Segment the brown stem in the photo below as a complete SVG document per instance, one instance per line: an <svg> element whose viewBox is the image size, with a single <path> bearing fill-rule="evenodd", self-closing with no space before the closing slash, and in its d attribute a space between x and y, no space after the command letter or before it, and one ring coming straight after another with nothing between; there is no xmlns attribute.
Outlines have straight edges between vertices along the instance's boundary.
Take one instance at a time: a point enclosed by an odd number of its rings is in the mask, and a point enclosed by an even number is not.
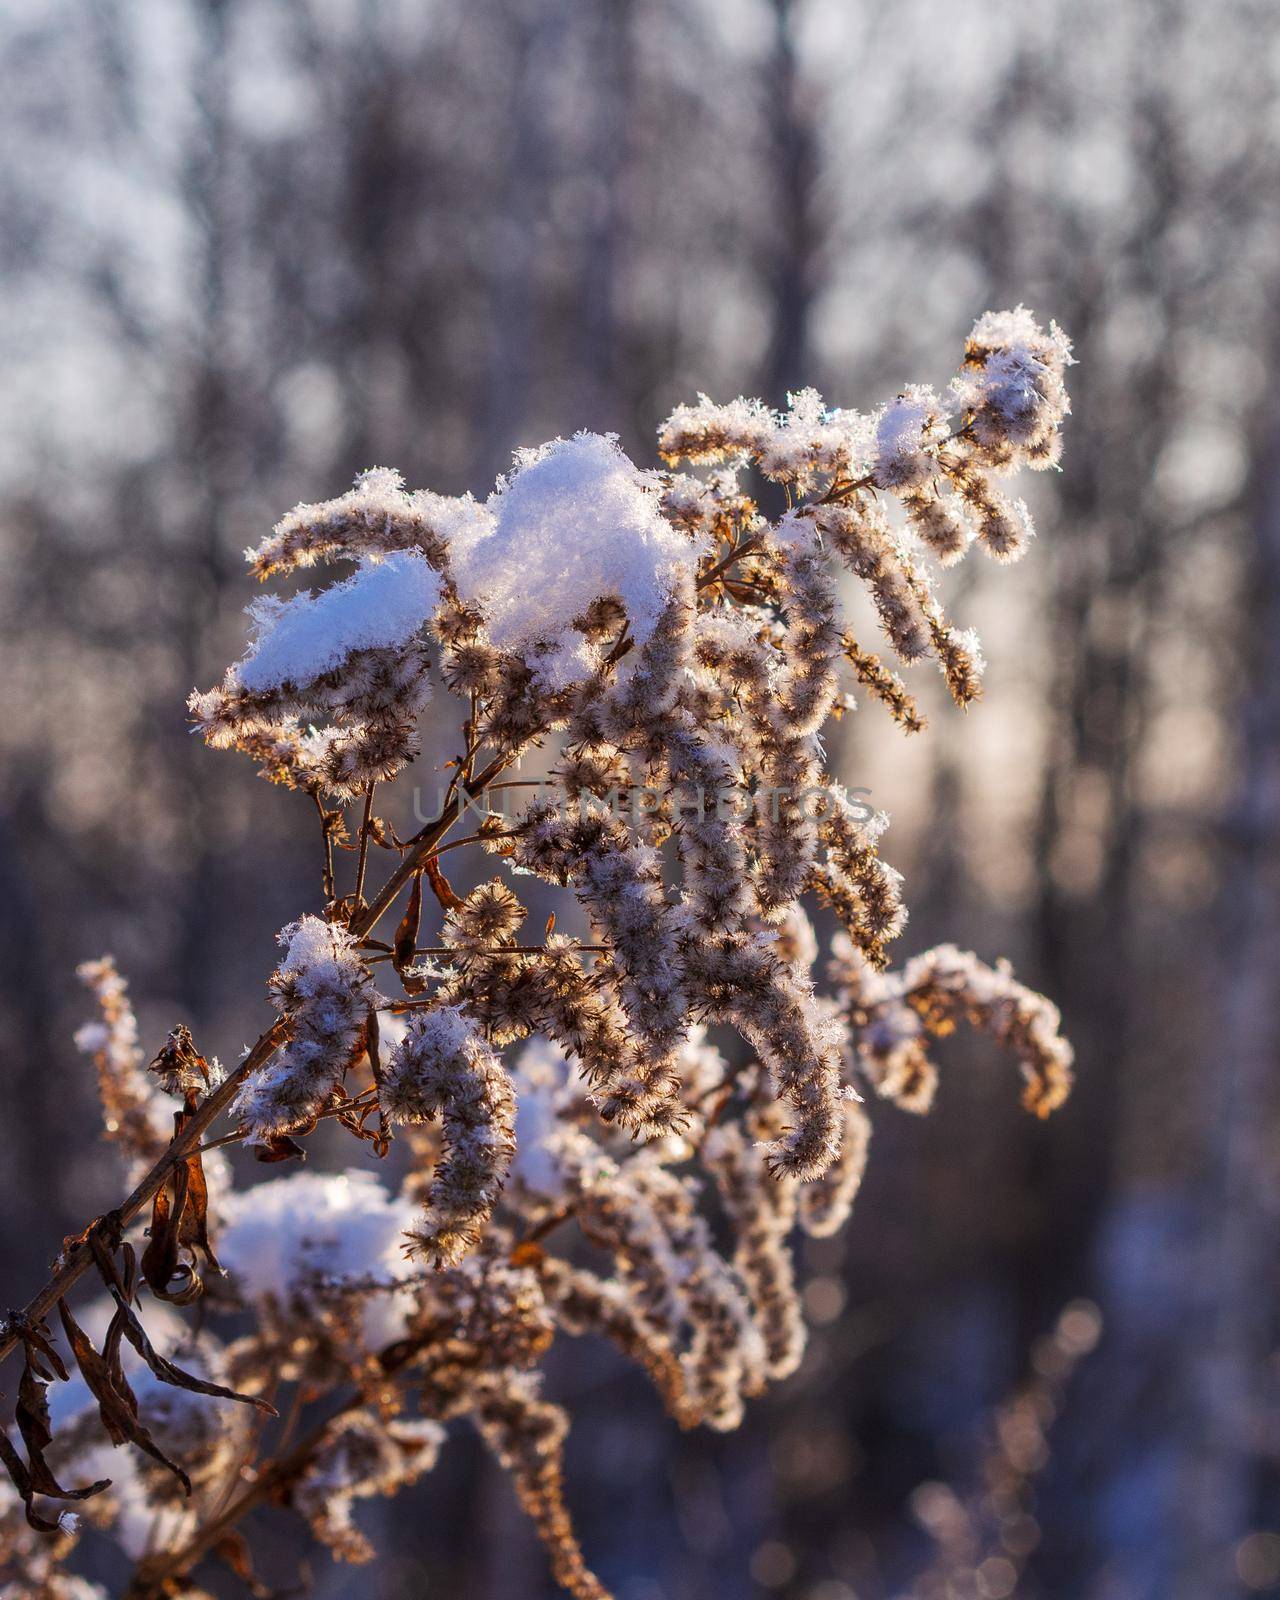
<svg viewBox="0 0 1280 1600"><path fill-rule="evenodd" d="M88 1235L107 1221L124 1228L145 1209L172 1172L191 1154L207 1127L231 1104L244 1080L266 1062L286 1037L287 1023L279 1018L258 1040L244 1060L194 1112L160 1158L116 1211L94 1221L79 1239L66 1245L48 1282L24 1308L23 1318L38 1325L52 1312L58 1302L94 1263ZM17 1332L8 1326L0 1336L0 1362L21 1342Z"/></svg>
<svg viewBox="0 0 1280 1600"><path fill-rule="evenodd" d="M456 794L443 808L440 816L411 840L405 857L391 874L375 898L353 923L353 931L362 936L372 930L395 901L400 891L420 869L461 813L464 802ZM515 756L495 756L466 788L466 800L468 804L487 788L509 765Z"/></svg>
<svg viewBox="0 0 1280 1600"><path fill-rule="evenodd" d="M509 829L503 832L487 833L476 833L440 846L431 853L433 859L444 854L467 845L515 837L515 833Z"/></svg>
<svg viewBox="0 0 1280 1600"><path fill-rule="evenodd" d="M356 881L353 902L357 907L362 903L365 877L367 865L369 840L372 820L372 811L376 784L376 780L369 784L366 791L359 840L359 850Z"/></svg>
<svg viewBox="0 0 1280 1600"><path fill-rule="evenodd" d="M166 1593L167 1582L186 1573L222 1540L246 1514L271 1498L301 1473L316 1450L323 1442L331 1422L359 1405L362 1398L358 1394L309 1432L293 1451L264 1468L241 1494L226 1505L225 1509L196 1532L186 1544L157 1558L141 1562L123 1600L151 1600Z"/></svg>
<svg viewBox="0 0 1280 1600"><path fill-rule="evenodd" d="M311 793L321 821L325 860L322 881L322 890L325 903L330 903L335 895L335 871L332 827L330 815L326 809L319 793L312 789Z"/></svg>
<svg viewBox="0 0 1280 1600"><path fill-rule="evenodd" d="M320 1422L285 1456L264 1466L250 1485L212 1520L174 1551L140 1562L123 1600L155 1600L168 1592L166 1584L190 1571L245 1515L278 1494L300 1475L336 1420L365 1404L370 1396L358 1388ZM403 1346L396 1346L393 1358L385 1352L380 1362L387 1377L393 1377L438 1336L439 1329L431 1328Z"/></svg>
<svg viewBox="0 0 1280 1600"><path fill-rule="evenodd" d="M529 946L513 945L478 948L451 946L417 947L415 955L538 955L547 953L549 946L544 944ZM610 944L595 944L573 943L567 947L578 953L599 953L611 951L616 947Z"/></svg>
<svg viewBox="0 0 1280 1600"><path fill-rule="evenodd" d="M697 580L697 588L702 589L711 585L732 565L743 556L750 553L758 547L759 539L752 537L748 537L737 544L718 562Z"/></svg>

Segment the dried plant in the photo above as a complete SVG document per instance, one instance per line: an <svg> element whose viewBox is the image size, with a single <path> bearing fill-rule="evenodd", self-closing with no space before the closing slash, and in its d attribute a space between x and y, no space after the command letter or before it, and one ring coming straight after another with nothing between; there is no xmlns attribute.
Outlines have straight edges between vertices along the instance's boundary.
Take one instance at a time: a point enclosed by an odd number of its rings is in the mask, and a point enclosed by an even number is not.
<svg viewBox="0 0 1280 1600"><path fill-rule="evenodd" d="M977 1451L976 1481L966 1494L935 1480L918 1485L910 1500L915 1519L935 1544L933 1559L901 1600L1011 1600L1025 1589L1025 1570L1040 1541L1041 1529L1036 1516L1036 1484L1050 1463L1050 1431L1062 1413L1071 1381L1080 1363L1095 1349L1103 1329L1098 1307L1087 1301L1074 1301L1065 1307L1051 1332L1032 1346L1028 1379L984 1420Z"/></svg>
<svg viewBox="0 0 1280 1600"><path fill-rule="evenodd" d="M486 502L406 491L397 473L374 468L337 500L296 508L248 558L260 578L346 561L355 571L325 589L257 603L248 652L190 710L209 745L249 753L269 780L305 794L321 825L323 906L285 927L268 990L277 1020L230 1072L178 1028L146 1071L123 984L109 959L82 968L103 1013L78 1041L95 1058L106 1126L136 1187L125 1202L68 1243L46 1287L5 1326L0 1354L22 1350L16 1443L0 1434L14 1489L0 1524L0 1568L16 1596L84 1597L93 1591L63 1565L82 1517L111 1531L137 1563L133 1597L183 1594L202 1559L224 1560L254 1585L241 1519L265 1502L291 1506L340 1559L369 1559L355 1507L430 1470L449 1422L468 1417L506 1470L569 1593L604 1595L576 1544L560 1472L567 1415L541 1393L540 1360L557 1334L603 1334L643 1368L680 1425L736 1426L747 1398L796 1369L806 1340L787 1237L838 1229L857 1195L871 1129L857 1086L922 1111L936 1077L924 1046L965 1018L1015 1054L1035 1113L1061 1103L1071 1062L1053 1007L997 968L944 946L888 973L886 951L905 923L898 876L878 854L881 827L826 769L822 729L850 704L844 672L912 733L924 722L902 680L849 632L840 599L840 567L867 591L891 654L907 664L932 655L961 707L981 690L978 642L947 619L930 574L978 544L999 562L1021 554L1031 528L1025 508L995 488L1012 471L1056 462L1070 345L1021 310L981 318L947 394L913 385L872 415L828 408L807 390L778 415L756 401L680 406L659 430L665 472L637 470L612 438L583 434L523 452ZM378 801L419 753L419 716L435 682L458 699L462 732L437 817L402 841ZM298 1160L320 1119L336 1120L378 1158L399 1142L412 1158L398 1193L365 1172L280 1176L236 1192L220 1145L240 1139L268 1163ZM530 877L573 893L590 935L527 937L519 888ZM225 1343L170 1312L204 1294L209 1309L251 1311L252 1331ZM490 856L495 873L464 895L450 885L441 858L461 844ZM839 923L828 994L814 991L818 949L805 897ZM110 1298L87 1333L65 1296L90 1271ZM504 777L535 750L550 764L548 783ZM149 1207L149 1235L140 1258L128 1233ZM259 1418L292 1389L285 1424ZM375 890L375 860L396 862Z"/></svg>

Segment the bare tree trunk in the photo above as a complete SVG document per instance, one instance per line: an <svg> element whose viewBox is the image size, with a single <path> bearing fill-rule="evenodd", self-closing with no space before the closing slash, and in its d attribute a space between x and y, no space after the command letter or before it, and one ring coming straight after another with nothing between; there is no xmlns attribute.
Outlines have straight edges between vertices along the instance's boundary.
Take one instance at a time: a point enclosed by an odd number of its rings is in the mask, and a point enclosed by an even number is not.
<svg viewBox="0 0 1280 1600"><path fill-rule="evenodd" d="M1185 1577L1179 1596L1245 1592L1235 1571L1231 1550L1256 1521L1260 1458L1274 1444L1263 1439L1264 1398L1275 1404L1275 1379L1268 1367L1276 1280L1274 1247L1280 1212L1280 1177L1275 1152L1276 1075L1280 1060L1280 415L1274 415L1257 469L1252 544L1242 603L1247 675L1240 715L1240 761L1237 793L1223 821L1221 895L1216 946L1220 1008L1203 1079L1215 1095L1198 1282L1203 1296L1190 1445L1182 1527Z"/></svg>
<svg viewBox="0 0 1280 1600"><path fill-rule="evenodd" d="M773 0L773 48L768 80L771 152L778 224L771 268L772 336L765 367L764 396L772 404L782 404L788 392L814 380L809 361L811 320L818 278L821 235L816 193L819 158L813 110L798 54L797 0Z"/></svg>
<svg viewBox="0 0 1280 1600"><path fill-rule="evenodd" d="M539 280L538 221L546 212L549 152L545 114L546 53L554 48L562 18L561 0L532 0L528 6L518 7L509 24L513 50L510 122L500 203L490 223L487 243L489 292L489 341L484 423L475 440L474 482L484 484L510 463L510 449L527 417L534 381Z"/></svg>
<svg viewBox="0 0 1280 1600"><path fill-rule="evenodd" d="M181 176L182 194L195 224L197 251L193 309L195 370L191 373L179 450L193 502L187 548L179 551L182 624L180 645L182 677L194 686L206 669L205 647L232 569L226 523L235 488L234 438L243 417L243 396L235 396L230 371L229 281L232 220L228 214L231 142L231 30L234 0L207 0L199 9L199 52L193 80L198 114ZM176 977L181 995L198 1019L210 1005L210 955L219 882L225 874L217 820L199 750L179 720L176 730L187 851Z"/></svg>

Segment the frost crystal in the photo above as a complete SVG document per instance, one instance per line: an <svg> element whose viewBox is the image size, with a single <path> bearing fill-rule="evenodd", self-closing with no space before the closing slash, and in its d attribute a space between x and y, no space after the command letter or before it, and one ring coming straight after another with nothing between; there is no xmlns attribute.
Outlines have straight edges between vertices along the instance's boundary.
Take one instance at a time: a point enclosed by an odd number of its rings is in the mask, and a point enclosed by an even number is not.
<svg viewBox="0 0 1280 1600"><path fill-rule="evenodd" d="M246 1082L232 1106L233 1113L254 1139L262 1140L311 1123L352 1062L355 1051L363 1047L362 1028L378 995L347 929L308 915L283 929L277 939L288 948L285 958L270 980L269 987L282 1016L288 1019L292 1037L273 1063Z"/></svg>
<svg viewBox="0 0 1280 1600"><path fill-rule="evenodd" d="M940 408L936 395L926 385L909 385L900 396L886 406L878 419L876 429L876 482L879 487L891 489L914 488L926 480L937 470L927 453L928 446L937 441Z"/></svg>

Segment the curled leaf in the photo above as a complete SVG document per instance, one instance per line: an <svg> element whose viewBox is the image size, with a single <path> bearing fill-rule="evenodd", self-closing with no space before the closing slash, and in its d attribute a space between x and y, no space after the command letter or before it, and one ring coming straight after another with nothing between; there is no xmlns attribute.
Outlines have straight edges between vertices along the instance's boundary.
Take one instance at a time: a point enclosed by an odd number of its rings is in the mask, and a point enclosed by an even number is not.
<svg viewBox="0 0 1280 1600"><path fill-rule="evenodd" d="M154 1197L149 1241L142 1259L142 1275L155 1296L179 1305L190 1304L204 1291L197 1253L203 1256L206 1268L221 1272L208 1235L208 1190L200 1153L198 1149L183 1162L173 1168ZM189 1113L175 1113L175 1138L181 1133Z"/></svg>
<svg viewBox="0 0 1280 1600"><path fill-rule="evenodd" d="M378 1092L378 1128L371 1140L376 1154L381 1158L386 1155L392 1139L389 1121L381 1104L382 1099L383 1071L381 1058L380 1031L376 1006L368 1010L365 1033L366 1049L374 1082ZM366 1136L361 1126L358 1130L362 1137ZM419 880L415 879L415 888Z"/></svg>
<svg viewBox="0 0 1280 1600"><path fill-rule="evenodd" d="M47 1464L45 1452L53 1440L47 1397L48 1384L55 1379L67 1380L68 1370L42 1330L23 1318L14 1323L24 1348L24 1368L19 1382L15 1420L28 1454L26 1463L4 1430L0 1430L0 1457L24 1505L27 1522L39 1532L57 1532L62 1524L57 1520L50 1522L34 1511L32 1499L35 1494L66 1501L82 1501L107 1489L111 1480L101 1480L79 1489L63 1489Z"/></svg>
<svg viewBox="0 0 1280 1600"><path fill-rule="evenodd" d="M32 1503L35 1492L48 1493L48 1490L37 1490L27 1466L5 1430L0 1429L0 1458L23 1504L28 1525L40 1532L53 1533L61 1530L61 1520L50 1521L35 1511ZM100 1492L110 1486L110 1480L102 1480L82 1490L60 1491L56 1497L70 1500L83 1499Z"/></svg>
<svg viewBox="0 0 1280 1600"><path fill-rule="evenodd" d="M284 1134L261 1135L252 1146L256 1161L265 1164L273 1164L293 1160L306 1161L306 1149L289 1136Z"/></svg>
<svg viewBox="0 0 1280 1600"><path fill-rule="evenodd" d="M115 1446L128 1441L174 1474L189 1497L192 1485L187 1473L161 1450L140 1418L136 1398L117 1361L109 1362L93 1345L70 1311L64 1300L59 1300L59 1314L77 1365L98 1405L104 1428Z"/></svg>
<svg viewBox="0 0 1280 1600"><path fill-rule="evenodd" d="M142 1273L148 1285L157 1297L175 1304L189 1304L201 1294L201 1284L193 1259L182 1260L180 1241L181 1218L185 1209L189 1179L185 1162L174 1169L154 1197L148 1244L142 1258Z"/></svg>
<svg viewBox="0 0 1280 1600"><path fill-rule="evenodd" d="M393 942L393 965L407 992L411 994L420 992L426 986L422 979L409 976L409 970L413 964L420 926L422 903L422 874L414 874L404 915L397 928Z"/></svg>
<svg viewBox="0 0 1280 1600"><path fill-rule="evenodd" d="M134 1275L132 1247L125 1245L124 1250L126 1269L123 1279L105 1251L95 1251L100 1269L117 1308L112 1328L118 1324L120 1333L127 1339L157 1378L175 1387L252 1406L270 1416L278 1414L272 1405L259 1397L251 1396L186 1372L156 1350L131 1304Z"/></svg>
<svg viewBox="0 0 1280 1600"><path fill-rule="evenodd" d="M461 907L464 903L454 890L440 867L436 857L428 856L424 869L428 881L437 899L445 910L453 910Z"/></svg>

